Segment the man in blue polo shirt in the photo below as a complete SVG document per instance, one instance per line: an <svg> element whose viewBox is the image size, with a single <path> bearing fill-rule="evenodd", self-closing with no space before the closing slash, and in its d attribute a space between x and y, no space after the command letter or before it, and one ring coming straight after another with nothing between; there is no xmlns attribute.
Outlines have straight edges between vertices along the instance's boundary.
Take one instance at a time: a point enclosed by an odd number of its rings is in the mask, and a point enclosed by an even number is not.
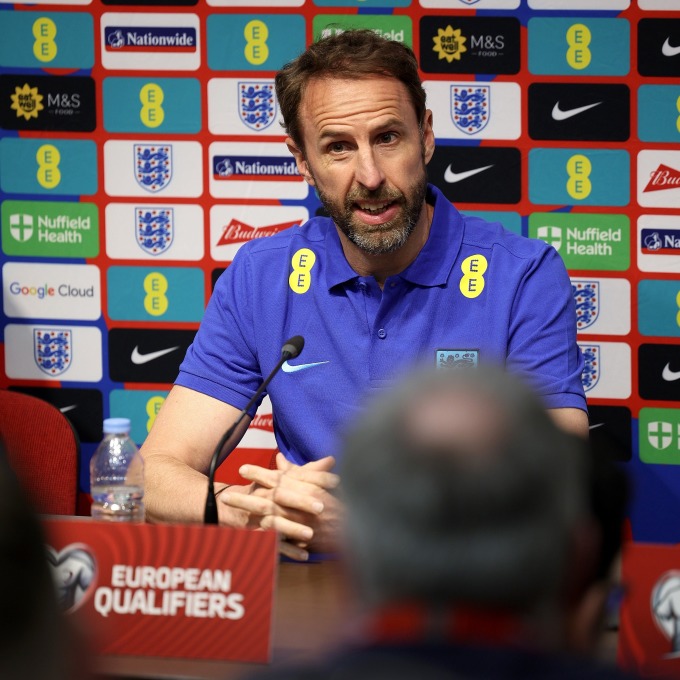
<svg viewBox="0 0 680 680"><path fill-rule="evenodd" d="M370 31L350 31L316 43L276 75L277 96L288 134L287 143L300 173L317 192L329 217L316 217L303 225L243 246L218 282L193 345L187 353L176 382L142 450L146 460L147 514L151 520L200 521L206 496L206 472L214 446L279 360L282 345L294 334L305 337L304 353L286 364L268 386L280 454L276 471L249 465L241 473L254 484L218 492L219 522L230 525L275 528L286 538L281 550L301 560L309 550L325 550L331 545L343 510L332 490L339 482L332 468L340 434L368 396L391 385L404 372L421 366L464 367L485 363L502 364L528 381L561 426L586 435L587 423L571 287L564 265L555 250L543 242L522 238L484 220L463 217L426 178L426 168L436 145L414 54L402 44L380 38ZM248 427L245 421L234 440Z"/></svg>

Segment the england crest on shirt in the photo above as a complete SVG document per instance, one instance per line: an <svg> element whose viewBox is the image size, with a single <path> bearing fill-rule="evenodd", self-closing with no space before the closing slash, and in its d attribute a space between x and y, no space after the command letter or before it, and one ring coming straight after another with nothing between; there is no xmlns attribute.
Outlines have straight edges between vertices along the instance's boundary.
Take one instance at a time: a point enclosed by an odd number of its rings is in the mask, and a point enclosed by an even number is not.
<svg viewBox="0 0 680 680"><path fill-rule="evenodd" d="M599 281L574 281L572 284L572 292L575 303L577 319L577 330L582 331L593 325L599 316L600 306Z"/></svg>
<svg viewBox="0 0 680 680"><path fill-rule="evenodd" d="M135 221L136 241L142 250L150 255L156 256L166 252L174 240L174 209L165 207L135 207Z"/></svg>
<svg viewBox="0 0 680 680"><path fill-rule="evenodd" d="M276 104L273 81L261 82L238 82L238 89L239 104L238 109L241 121L248 127L256 131L264 130L272 124L276 116Z"/></svg>
<svg viewBox="0 0 680 680"><path fill-rule="evenodd" d="M172 179L172 145L134 144L135 172L135 179L142 188L152 193L156 193L166 187Z"/></svg>
<svg viewBox="0 0 680 680"><path fill-rule="evenodd" d="M600 345L586 345L580 344L585 363L582 373L582 382L585 393L594 388L600 378Z"/></svg>
<svg viewBox="0 0 680 680"><path fill-rule="evenodd" d="M437 369L451 369L474 368L478 365L479 357L479 350L472 350L439 349L435 351L436 359L436 365Z"/></svg>
<svg viewBox="0 0 680 680"><path fill-rule="evenodd" d="M481 131L488 124L490 113L490 99L491 89L489 85L475 84L466 88L456 84L451 86L451 118L456 127L461 131L469 135L473 135Z"/></svg>
<svg viewBox="0 0 680 680"><path fill-rule="evenodd" d="M33 332L33 345L35 362L42 371L50 376L54 376L64 373L70 366L72 362L72 331L68 329L59 329L51 328L47 329L35 328Z"/></svg>

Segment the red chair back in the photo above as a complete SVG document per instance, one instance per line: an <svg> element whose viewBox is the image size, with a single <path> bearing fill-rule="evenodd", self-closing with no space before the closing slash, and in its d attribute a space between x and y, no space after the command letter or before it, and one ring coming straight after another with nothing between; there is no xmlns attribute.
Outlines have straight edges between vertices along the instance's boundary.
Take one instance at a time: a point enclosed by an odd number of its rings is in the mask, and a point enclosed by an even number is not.
<svg viewBox="0 0 680 680"><path fill-rule="evenodd" d="M80 442L69 420L56 407L41 399L22 393L0 389L0 439L6 452L9 464L14 471L37 512L43 514L75 515L77 508L78 473Z"/></svg>

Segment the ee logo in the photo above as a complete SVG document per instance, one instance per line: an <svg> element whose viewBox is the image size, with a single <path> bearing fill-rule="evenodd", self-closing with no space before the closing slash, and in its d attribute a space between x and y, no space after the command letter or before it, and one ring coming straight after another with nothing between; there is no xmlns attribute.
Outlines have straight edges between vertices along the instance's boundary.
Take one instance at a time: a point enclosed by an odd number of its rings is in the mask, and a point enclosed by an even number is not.
<svg viewBox="0 0 680 680"><path fill-rule="evenodd" d="M244 56L249 63L256 66L262 65L269 58L269 48L266 42L269 36L268 26L262 20L254 20L249 22L244 29L244 36L246 41L246 45L244 51Z"/></svg>
<svg viewBox="0 0 680 680"><path fill-rule="evenodd" d="M293 270L289 276L289 285L292 291L299 294L305 293L309 290L311 283L311 270L315 264L316 258L315 253L307 248L302 248L294 253L291 262Z"/></svg>
<svg viewBox="0 0 680 680"><path fill-rule="evenodd" d="M158 413L166 398L159 396L154 396L147 401L146 406L146 412L149 417L146 424L147 432L150 432L155 420Z"/></svg>
<svg viewBox="0 0 680 680"><path fill-rule="evenodd" d="M56 25L53 20L46 17L42 17L33 22L32 32L35 39L33 46L33 51L35 58L42 62L49 62L53 61L57 54L57 44L54 39L57 33Z"/></svg>
<svg viewBox="0 0 680 680"><path fill-rule="evenodd" d="M592 172L592 164L587 156L580 154L576 154L569 159L567 163L566 168L569 178L566 187L567 191L571 197L578 200L582 200L589 196L592 190L592 184L589 177Z"/></svg>
<svg viewBox="0 0 680 680"><path fill-rule="evenodd" d="M588 27L583 24L574 24L568 30L566 34L566 39L569 46L567 51L566 58L569 65L576 70L583 70L589 66L592 57L590 49L588 47L592 39L592 35Z"/></svg>
<svg viewBox="0 0 680 680"><path fill-rule="evenodd" d="M36 159L38 166L36 177L39 184L46 189L52 189L58 186L61 180L61 173L59 169L59 165L61 158L60 152L54 145L48 144L41 145L36 154Z"/></svg>
<svg viewBox="0 0 680 680"><path fill-rule="evenodd" d="M483 292L485 285L485 281L483 276L488 267L488 261L482 254L477 254L466 257L461 266L461 270L463 274L459 284L460 290L465 297L472 299L477 297Z"/></svg>
<svg viewBox="0 0 680 680"><path fill-rule="evenodd" d="M163 90L157 83L148 83L141 88L139 98L142 104L140 112L140 117L141 121L146 127L153 128L159 127L163 122L165 113L162 107L164 96Z"/></svg>
<svg viewBox="0 0 680 680"><path fill-rule="evenodd" d="M144 299L144 307L148 314L155 316L162 316L168 310L169 302L166 293L168 289L168 282L166 277L158 272L152 272L145 277L143 285L146 295Z"/></svg>

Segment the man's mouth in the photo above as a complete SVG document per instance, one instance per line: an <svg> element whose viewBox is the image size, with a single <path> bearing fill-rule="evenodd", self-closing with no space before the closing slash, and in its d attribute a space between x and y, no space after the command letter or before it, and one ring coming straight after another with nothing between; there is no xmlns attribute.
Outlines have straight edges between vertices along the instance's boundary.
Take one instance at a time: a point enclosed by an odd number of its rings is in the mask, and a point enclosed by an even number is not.
<svg viewBox="0 0 680 680"><path fill-rule="evenodd" d="M383 202L378 204L374 203L356 203L359 209L372 215L378 215L384 212L391 204L391 202Z"/></svg>

